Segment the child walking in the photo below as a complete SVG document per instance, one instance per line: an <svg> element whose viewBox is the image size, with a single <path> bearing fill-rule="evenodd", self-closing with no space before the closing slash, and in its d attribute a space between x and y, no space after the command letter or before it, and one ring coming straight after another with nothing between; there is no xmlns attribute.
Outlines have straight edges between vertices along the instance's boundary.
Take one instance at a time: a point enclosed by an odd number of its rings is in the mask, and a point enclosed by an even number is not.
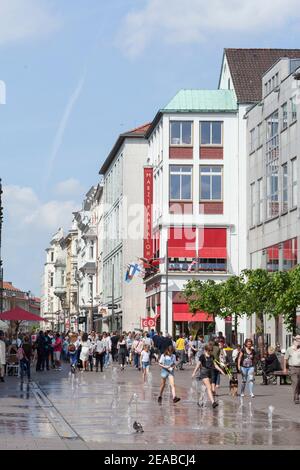
<svg viewBox="0 0 300 470"><path fill-rule="evenodd" d="M145 344L141 353L140 359L141 361L141 366L143 374L143 379L144 383L145 383L148 377L150 365L150 349L149 345Z"/></svg>

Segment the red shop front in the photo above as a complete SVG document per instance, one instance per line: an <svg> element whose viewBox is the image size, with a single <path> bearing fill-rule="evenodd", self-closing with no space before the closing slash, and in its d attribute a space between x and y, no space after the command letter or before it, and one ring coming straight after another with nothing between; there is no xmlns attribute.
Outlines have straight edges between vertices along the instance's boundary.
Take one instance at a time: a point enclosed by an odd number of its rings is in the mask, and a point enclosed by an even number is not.
<svg viewBox="0 0 300 470"><path fill-rule="evenodd" d="M189 307L187 303L181 302L173 302L173 333L174 337L178 336L179 334L183 334L196 336L197 334L208 335L210 334L213 328L214 320L212 315L209 315L205 312L198 312L194 314L189 311Z"/></svg>

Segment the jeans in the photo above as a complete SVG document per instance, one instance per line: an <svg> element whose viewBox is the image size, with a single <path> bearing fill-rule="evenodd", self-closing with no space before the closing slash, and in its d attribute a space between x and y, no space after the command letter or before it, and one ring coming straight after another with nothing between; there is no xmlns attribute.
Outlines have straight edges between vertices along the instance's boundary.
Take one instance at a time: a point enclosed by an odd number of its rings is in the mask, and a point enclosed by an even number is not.
<svg viewBox="0 0 300 470"><path fill-rule="evenodd" d="M247 381L248 383L250 395L253 394L254 376L254 367L241 367L242 378L242 382L241 393L244 393L245 391Z"/></svg>
<svg viewBox="0 0 300 470"><path fill-rule="evenodd" d="M21 381L23 381L24 371L27 376L28 380L30 380L30 361L27 360L27 359L23 359L20 361Z"/></svg>
<svg viewBox="0 0 300 470"><path fill-rule="evenodd" d="M183 369L183 365L185 361L185 350L177 350L177 352L179 360L178 366L181 371Z"/></svg>
<svg viewBox="0 0 300 470"><path fill-rule="evenodd" d="M107 352L105 354L104 364L106 368L109 364L110 360L110 354L111 353Z"/></svg>
<svg viewBox="0 0 300 470"><path fill-rule="evenodd" d="M78 360L78 358L77 351L73 352L75 353L70 353L70 360L71 366L72 366L76 367Z"/></svg>
<svg viewBox="0 0 300 470"><path fill-rule="evenodd" d="M134 365L136 368L140 368L140 354L136 352L134 354Z"/></svg>
<svg viewBox="0 0 300 470"><path fill-rule="evenodd" d="M105 354L107 354L104 352L102 353L97 353L96 356L96 372L98 372L99 362L100 364L100 369L102 373L103 371L103 367L105 358Z"/></svg>

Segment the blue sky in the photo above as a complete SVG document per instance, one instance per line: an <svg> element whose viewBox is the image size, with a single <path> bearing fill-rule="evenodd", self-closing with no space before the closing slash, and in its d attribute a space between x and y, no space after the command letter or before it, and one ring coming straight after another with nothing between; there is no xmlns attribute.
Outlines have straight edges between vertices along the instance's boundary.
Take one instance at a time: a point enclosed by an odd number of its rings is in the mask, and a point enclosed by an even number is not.
<svg viewBox="0 0 300 470"><path fill-rule="evenodd" d="M99 168L120 133L151 120L159 109L165 105L180 88L217 88L221 60L224 47L300 47L297 38L300 12L296 0L273 0L242 2L235 0L184 0L43 0L0 0L0 79L5 82L7 89L6 104L0 107L0 172L5 188L5 217L3 251L5 278L24 290L30 290L39 295L44 258L44 250L57 227L70 224L72 210L79 207L85 193L93 184L97 184Z"/></svg>

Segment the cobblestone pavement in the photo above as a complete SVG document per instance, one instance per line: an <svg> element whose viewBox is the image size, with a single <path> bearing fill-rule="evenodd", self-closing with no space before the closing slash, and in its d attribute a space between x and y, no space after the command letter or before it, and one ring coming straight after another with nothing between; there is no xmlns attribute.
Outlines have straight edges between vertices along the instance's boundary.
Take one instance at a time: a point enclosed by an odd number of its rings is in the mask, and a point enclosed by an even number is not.
<svg viewBox="0 0 300 470"><path fill-rule="evenodd" d="M300 405L294 405L291 399L291 387L281 385L255 386L256 398L233 398L229 396L227 379L223 378L219 392L219 406L214 411L207 402L202 408L197 406L198 393L201 389L200 383L191 379L192 369L176 372L177 395L181 397L181 401L174 406L167 386L162 405L157 404L160 378L158 365L153 365L149 383L143 385L141 373L134 369L130 368L121 373L116 366L106 369L104 373L86 372L78 372L75 376L70 374L66 363L62 372L55 371L33 374L32 383L22 385L18 377L7 377L5 384L0 383L0 449L170 449L207 449L234 448L255 449L278 448L300 449ZM137 434L133 429L135 419L143 425L144 433ZM269 406L275 407L271 419Z"/></svg>

